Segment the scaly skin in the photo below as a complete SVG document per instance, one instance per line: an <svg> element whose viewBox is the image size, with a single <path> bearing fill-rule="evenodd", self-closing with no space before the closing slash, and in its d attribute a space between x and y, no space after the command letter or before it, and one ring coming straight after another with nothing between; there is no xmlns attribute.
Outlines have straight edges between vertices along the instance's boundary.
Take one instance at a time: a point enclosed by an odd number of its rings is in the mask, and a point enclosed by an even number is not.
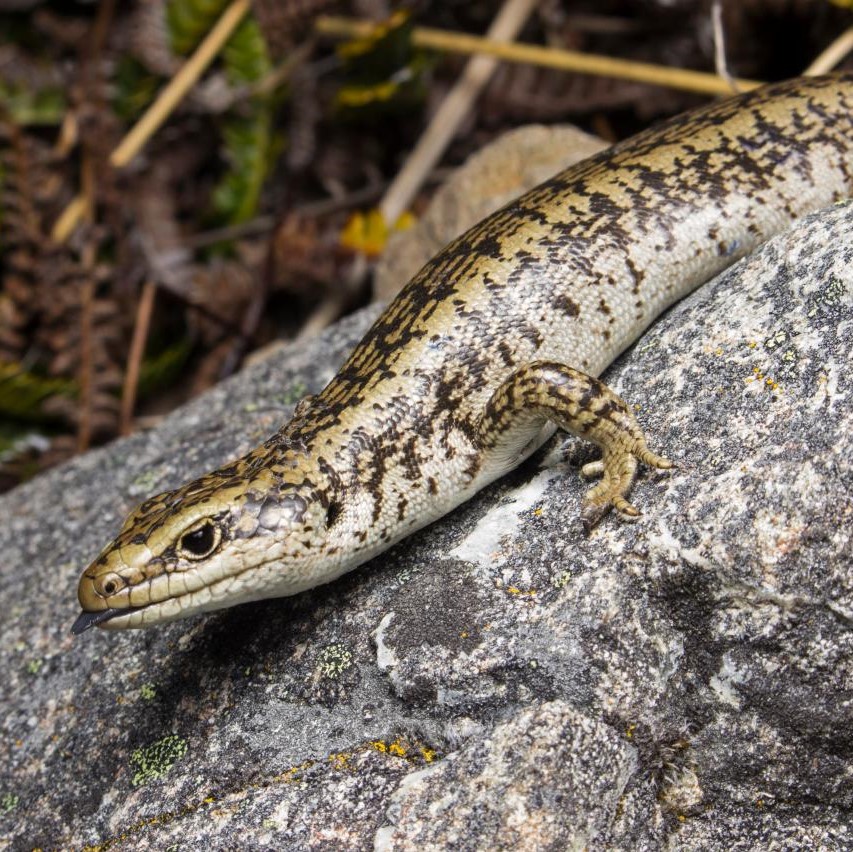
<svg viewBox="0 0 853 852"><path fill-rule="evenodd" d="M628 407L596 377L666 308L804 214L853 195L853 73L773 85L681 116L564 171L478 224L432 259L386 309L330 384L318 395L301 402L291 422L248 455L178 489L151 498L129 516L119 535L83 573L78 591L83 613L73 629L141 627L251 600L292 594L334 579L442 515L526 458L559 426L596 441L603 449L602 480L586 498L583 516L588 527L614 506L624 514L637 513L626 499L638 460L663 468L670 463L649 451Z"/></svg>

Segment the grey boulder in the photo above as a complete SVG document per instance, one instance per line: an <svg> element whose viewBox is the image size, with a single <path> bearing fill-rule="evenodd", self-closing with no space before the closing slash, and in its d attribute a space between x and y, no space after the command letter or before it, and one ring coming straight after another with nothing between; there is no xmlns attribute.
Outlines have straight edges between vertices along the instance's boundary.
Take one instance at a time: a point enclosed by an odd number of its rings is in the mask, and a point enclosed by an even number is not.
<svg viewBox="0 0 853 852"><path fill-rule="evenodd" d="M590 448L560 435L525 465L450 515L334 584L292 598L256 603L143 632L70 634L78 574L136 503L247 450L284 421L301 395L319 390L376 314L374 309L344 321L307 346L286 348L168 418L157 428L92 452L0 498L0 586L5 607L0 633L3 752L0 758L0 841L11 848L256 849L849 849L853 808L853 405L853 206L847 204L808 218L670 311L607 373L606 380L638 410L652 446L678 464L672 474L643 472L632 495L645 514L634 524L610 516L587 538L577 521L583 489L578 468L594 456Z"/></svg>

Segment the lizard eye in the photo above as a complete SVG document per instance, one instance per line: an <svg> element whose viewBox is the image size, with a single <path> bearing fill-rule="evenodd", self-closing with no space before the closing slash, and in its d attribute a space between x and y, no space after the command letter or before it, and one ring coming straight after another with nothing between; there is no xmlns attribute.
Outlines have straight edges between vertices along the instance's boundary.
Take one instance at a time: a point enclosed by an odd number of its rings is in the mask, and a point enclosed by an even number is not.
<svg viewBox="0 0 853 852"><path fill-rule="evenodd" d="M178 544L179 555L191 560L203 559L211 554L218 546L221 540L221 528L208 519L207 519L181 535Z"/></svg>
<svg viewBox="0 0 853 852"><path fill-rule="evenodd" d="M95 588L97 593L102 597L108 597L123 589L126 584L122 577L115 573L110 573L95 580Z"/></svg>

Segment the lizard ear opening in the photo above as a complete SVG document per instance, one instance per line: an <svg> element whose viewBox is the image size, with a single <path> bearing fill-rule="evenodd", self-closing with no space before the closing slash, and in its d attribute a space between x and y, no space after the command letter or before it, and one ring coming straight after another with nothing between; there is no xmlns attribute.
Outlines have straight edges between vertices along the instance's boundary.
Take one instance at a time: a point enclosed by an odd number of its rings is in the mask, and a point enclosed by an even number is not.
<svg viewBox="0 0 853 852"><path fill-rule="evenodd" d="M342 510L341 504L333 500L332 500L327 507L326 518L326 527L330 529L340 515Z"/></svg>
<svg viewBox="0 0 853 852"><path fill-rule="evenodd" d="M210 519L206 519L199 524L182 534L178 543L178 551L182 557L192 560L203 559L210 555L217 547L221 540L221 528Z"/></svg>

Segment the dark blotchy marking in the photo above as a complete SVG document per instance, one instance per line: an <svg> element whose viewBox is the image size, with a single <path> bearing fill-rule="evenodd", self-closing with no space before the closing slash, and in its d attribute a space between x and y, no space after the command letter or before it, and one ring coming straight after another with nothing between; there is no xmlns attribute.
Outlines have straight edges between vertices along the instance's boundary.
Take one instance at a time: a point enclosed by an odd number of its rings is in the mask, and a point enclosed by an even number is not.
<svg viewBox="0 0 853 852"><path fill-rule="evenodd" d="M401 449L401 463L404 468L404 476L409 480L413 482L419 480L421 475L420 466L417 448L419 436L413 433L405 442Z"/></svg>
<svg viewBox="0 0 853 852"><path fill-rule="evenodd" d="M543 210L538 207L523 203L525 197L524 195L512 205L512 211L517 217L546 226L549 224L548 219Z"/></svg>
<svg viewBox="0 0 853 852"><path fill-rule="evenodd" d="M602 398L603 395L597 383L593 381L588 384L581 397L578 401L579 407L584 410L591 410L591 406L594 400L598 400Z"/></svg>
<svg viewBox="0 0 853 852"><path fill-rule="evenodd" d="M493 276L487 272L483 274L482 279L485 287L488 291L495 292L502 290L504 286L503 282L494 279Z"/></svg>
<svg viewBox="0 0 853 852"><path fill-rule="evenodd" d="M630 256L626 256L625 262L634 282L632 290L633 293L638 293L645 276L645 272L633 262Z"/></svg>
<svg viewBox="0 0 853 852"><path fill-rule="evenodd" d="M443 409L453 408L465 392L470 392L468 385L471 376L478 372L472 364L464 375L462 371L446 372L440 376L435 393L437 401Z"/></svg>
<svg viewBox="0 0 853 852"><path fill-rule="evenodd" d="M502 247L502 235L489 233L483 236L475 245L475 251L481 255L497 260L501 260L503 256Z"/></svg>
<svg viewBox="0 0 853 852"><path fill-rule="evenodd" d="M599 417L607 419L613 422L618 422L618 415L625 413L623 409L614 399L607 399L598 412Z"/></svg>
<svg viewBox="0 0 853 852"><path fill-rule="evenodd" d="M515 361L511 348L505 341L501 340L498 344L498 352L504 364L508 367L514 367Z"/></svg>
<svg viewBox="0 0 853 852"><path fill-rule="evenodd" d="M397 502L397 521L403 521L405 517L406 508L408 507L408 499L403 495L399 495Z"/></svg>
<svg viewBox="0 0 853 852"><path fill-rule="evenodd" d="M479 471L481 466L479 455L472 455L468 464L463 472L463 476L469 481L474 479Z"/></svg>
<svg viewBox="0 0 853 852"><path fill-rule="evenodd" d="M553 307L558 311L572 318L577 318L580 314L580 305L566 294L558 294L552 301Z"/></svg>

